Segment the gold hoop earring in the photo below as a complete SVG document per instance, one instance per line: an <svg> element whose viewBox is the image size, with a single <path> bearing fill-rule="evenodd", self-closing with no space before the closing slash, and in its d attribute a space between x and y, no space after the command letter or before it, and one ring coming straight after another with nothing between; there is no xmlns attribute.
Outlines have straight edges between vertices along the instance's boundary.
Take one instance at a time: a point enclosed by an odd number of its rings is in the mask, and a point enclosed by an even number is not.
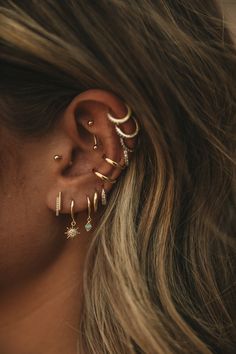
<svg viewBox="0 0 236 354"><path fill-rule="evenodd" d="M93 200L94 208L94 212L96 213L98 209L98 194L96 191L94 194Z"/></svg>
<svg viewBox="0 0 236 354"><path fill-rule="evenodd" d="M62 192L59 192L57 197L56 198L56 216L59 216L61 210L62 204L61 206L62 202L61 200L62 194Z"/></svg>
<svg viewBox="0 0 236 354"><path fill-rule="evenodd" d="M138 134L139 130L139 126L137 121L133 116L133 119L135 123L135 131L132 133L130 134L124 133L116 124L115 128L117 133L119 137L129 139L133 138Z"/></svg>
<svg viewBox="0 0 236 354"><path fill-rule="evenodd" d="M111 159L107 157L105 156L107 155L103 155L104 160L108 163L114 167L121 168L119 169L123 170L127 167L124 165L122 165Z"/></svg>
<svg viewBox="0 0 236 354"><path fill-rule="evenodd" d="M91 204L90 199L87 195L88 212L88 215L87 222L85 226L85 229L88 233L92 228L91 220L92 222L91 215Z"/></svg>
<svg viewBox="0 0 236 354"><path fill-rule="evenodd" d="M116 183L116 180L110 178L102 174L94 169L92 170L95 175L99 178L106 182L108 182L112 184Z"/></svg>
<svg viewBox="0 0 236 354"><path fill-rule="evenodd" d="M112 116L108 111L107 115L109 120L113 123L118 125L126 122L129 120L132 112L131 109L128 104L125 103L125 107L126 106L128 111L125 117L121 118L116 118Z"/></svg>
<svg viewBox="0 0 236 354"><path fill-rule="evenodd" d="M70 227L67 227L67 231L64 233L67 235L67 239L70 238L74 238L80 234L78 227L76 227L77 224L74 217L74 204L75 206L74 200L71 200L71 216L72 220L71 225Z"/></svg>
<svg viewBox="0 0 236 354"><path fill-rule="evenodd" d="M107 203L107 198L106 193L104 188L102 188L101 195L101 203L104 207Z"/></svg>

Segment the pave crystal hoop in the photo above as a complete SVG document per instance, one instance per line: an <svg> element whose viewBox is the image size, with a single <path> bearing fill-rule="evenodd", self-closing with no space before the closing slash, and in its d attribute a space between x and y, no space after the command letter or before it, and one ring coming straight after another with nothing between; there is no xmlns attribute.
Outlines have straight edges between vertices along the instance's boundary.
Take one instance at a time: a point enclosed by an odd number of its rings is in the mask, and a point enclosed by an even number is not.
<svg viewBox="0 0 236 354"><path fill-rule="evenodd" d="M122 170L123 170L127 167L124 165L122 165L111 159L107 157L105 156L107 155L103 155L104 160L108 163L114 167L118 168Z"/></svg>
<svg viewBox="0 0 236 354"><path fill-rule="evenodd" d="M125 103L125 107L126 106L128 111L125 117L121 118L116 118L112 116L108 111L107 115L109 120L113 123L118 125L126 122L130 119L132 111L131 110L131 109L128 104Z"/></svg>
<svg viewBox="0 0 236 354"><path fill-rule="evenodd" d="M137 121L133 116L133 118L135 125L135 131L133 133L129 134L125 133L116 125L115 127L116 131L120 138L126 139L130 139L135 137L139 132L139 126Z"/></svg>
<svg viewBox="0 0 236 354"><path fill-rule="evenodd" d="M108 182L112 184L116 183L116 180L110 178L102 174L94 169L92 170L95 175L99 178L106 182Z"/></svg>

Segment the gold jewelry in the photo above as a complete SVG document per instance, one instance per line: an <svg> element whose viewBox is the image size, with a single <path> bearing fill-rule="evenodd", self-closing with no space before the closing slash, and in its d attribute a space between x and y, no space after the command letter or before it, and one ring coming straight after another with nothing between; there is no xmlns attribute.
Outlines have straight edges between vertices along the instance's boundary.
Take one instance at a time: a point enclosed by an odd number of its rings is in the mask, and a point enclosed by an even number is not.
<svg viewBox="0 0 236 354"><path fill-rule="evenodd" d="M131 108L125 103L126 106L128 111L125 117L121 118L116 118L112 116L108 111L107 115L109 120L113 123L118 125L126 122L130 118L132 111L131 113Z"/></svg>
<svg viewBox="0 0 236 354"><path fill-rule="evenodd" d="M88 126L91 126L89 127L93 126L94 122L93 120L90 120L87 122Z"/></svg>
<svg viewBox="0 0 236 354"><path fill-rule="evenodd" d="M115 128L117 133L121 138L125 138L128 139L133 138L138 134L139 130L139 126L137 121L133 116L133 119L135 123L135 131L132 133L130 134L124 133L116 124Z"/></svg>
<svg viewBox="0 0 236 354"><path fill-rule="evenodd" d="M91 220L92 222L91 215L91 204L90 199L87 195L88 210L88 215L87 222L85 226L85 229L88 233L92 228Z"/></svg>
<svg viewBox="0 0 236 354"><path fill-rule="evenodd" d="M94 136L94 144L93 149L95 150L99 149L98 148L97 138L95 134Z"/></svg>
<svg viewBox="0 0 236 354"><path fill-rule="evenodd" d="M60 155L55 155L54 158L55 161L61 160L62 158L62 156Z"/></svg>
<svg viewBox="0 0 236 354"><path fill-rule="evenodd" d="M124 165L122 165L109 158L106 157L106 155L103 155L104 160L111 165L118 168L123 169L121 170L125 169L126 166Z"/></svg>
<svg viewBox="0 0 236 354"><path fill-rule="evenodd" d="M106 193L104 188L102 188L101 195L101 202L104 207L107 203L107 198Z"/></svg>
<svg viewBox="0 0 236 354"><path fill-rule="evenodd" d="M129 166L129 158L127 149L123 148L123 150L125 165L126 167Z"/></svg>
<svg viewBox="0 0 236 354"><path fill-rule="evenodd" d="M106 182L108 182L112 184L116 183L116 180L110 178L102 174L94 169L91 171L93 171L95 175L101 179Z"/></svg>
<svg viewBox="0 0 236 354"><path fill-rule="evenodd" d="M67 235L67 239L70 238L74 238L80 234L78 227L76 227L77 224L74 218L74 200L71 200L71 216L72 220L71 225L70 227L67 227L67 231L64 233Z"/></svg>
<svg viewBox="0 0 236 354"><path fill-rule="evenodd" d="M94 208L94 212L96 213L98 209L98 195L97 190L94 194L93 200Z"/></svg>
<svg viewBox="0 0 236 354"><path fill-rule="evenodd" d="M129 152L131 153L134 152L134 149L129 148L125 143L123 138L121 136L120 138L120 142L123 148L124 149L125 149Z"/></svg>
<svg viewBox="0 0 236 354"><path fill-rule="evenodd" d="M57 197L56 198L56 216L59 216L59 214L61 210L61 198L62 192L59 192Z"/></svg>

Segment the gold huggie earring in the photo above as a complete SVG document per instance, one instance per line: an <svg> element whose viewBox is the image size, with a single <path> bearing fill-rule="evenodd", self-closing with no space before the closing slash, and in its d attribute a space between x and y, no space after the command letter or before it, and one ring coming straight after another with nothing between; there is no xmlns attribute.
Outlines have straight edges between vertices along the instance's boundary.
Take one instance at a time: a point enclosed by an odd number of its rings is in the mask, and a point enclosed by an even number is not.
<svg viewBox="0 0 236 354"><path fill-rule="evenodd" d="M67 239L70 238L74 238L78 235L80 234L78 227L76 227L76 223L77 224L74 218L74 200L71 200L71 216L72 220L71 225L70 227L67 227L67 231L64 233L67 235Z"/></svg>
<svg viewBox="0 0 236 354"><path fill-rule="evenodd" d="M85 229L88 233L92 228L91 220L92 222L91 215L91 204L90 199L87 195L88 210L88 215L87 222L85 226Z"/></svg>
<svg viewBox="0 0 236 354"><path fill-rule="evenodd" d="M59 192L57 197L56 198L56 216L59 216L61 209L61 200L62 192Z"/></svg>
<svg viewBox="0 0 236 354"><path fill-rule="evenodd" d="M98 209L98 195L97 190L94 194L93 200L94 208L94 212L96 213Z"/></svg>
<svg viewBox="0 0 236 354"><path fill-rule="evenodd" d="M114 167L120 168L122 170L126 168L126 166L124 165L122 165L111 159L107 157L105 156L107 155L103 155L104 160L108 163Z"/></svg>
<svg viewBox="0 0 236 354"><path fill-rule="evenodd" d="M102 188L101 195L101 202L104 207L107 203L107 200L106 193L104 188Z"/></svg>
<svg viewBox="0 0 236 354"><path fill-rule="evenodd" d="M108 182L112 184L116 183L116 180L110 178L102 174L94 169L92 170L95 175L101 179L106 182Z"/></svg>

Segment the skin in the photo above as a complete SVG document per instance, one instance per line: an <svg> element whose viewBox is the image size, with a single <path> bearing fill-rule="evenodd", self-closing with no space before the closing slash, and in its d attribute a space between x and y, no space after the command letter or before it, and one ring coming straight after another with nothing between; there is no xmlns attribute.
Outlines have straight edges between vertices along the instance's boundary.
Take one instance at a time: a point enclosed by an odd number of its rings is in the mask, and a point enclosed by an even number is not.
<svg viewBox="0 0 236 354"><path fill-rule="evenodd" d="M87 217L87 194L92 200L95 189L101 191L102 181L91 171L95 167L102 173L112 178L119 178L121 170L110 165L101 157L105 153L110 158L123 164L123 152L113 124L106 118L108 110L116 117L126 116L127 110L123 102L112 93L102 90L88 90L75 97L58 119L54 130L40 138L21 138L5 128L1 127L0 157L2 169L0 179L1 200L0 229L1 244L0 251L0 348L1 354L66 354L76 354L77 331L81 308L82 294L82 280L85 258L93 236L93 231L87 233L84 228ZM67 239L64 233L71 221L70 212L71 198L75 201L74 213L81 233L77 238ZM61 190L63 207L59 218L55 214L55 199ZM122 129L128 133L134 130L133 120L130 120L122 125ZM101 203L96 215L92 214L94 230L102 212ZM99 147L97 151L93 150L93 133L98 137ZM134 147L134 138L126 142L130 148ZM63 159L56 161L52 158L57 154L62 155ZM105 182L105 190L110 191L113 185ZM93 126L88 127L88 120L94 120Z"/></svg>

